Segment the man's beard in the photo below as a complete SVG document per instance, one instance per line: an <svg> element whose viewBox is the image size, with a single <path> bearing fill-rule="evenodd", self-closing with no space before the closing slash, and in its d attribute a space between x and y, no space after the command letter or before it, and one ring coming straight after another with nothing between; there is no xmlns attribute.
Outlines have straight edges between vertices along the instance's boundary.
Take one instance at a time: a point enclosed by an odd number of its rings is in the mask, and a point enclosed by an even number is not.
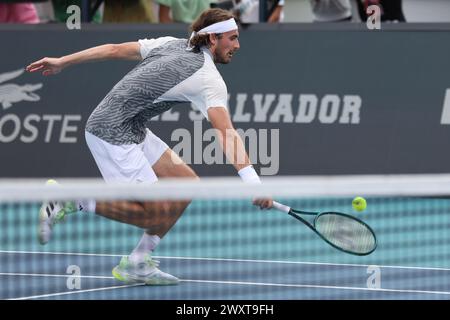
<svg viewBox="0 0 450 320"><path fill-rule="evenodd" d="M231 61L231 57L227 61L227 55L224 56L226 57L221 56L218 52L218 50L217 49L214 53L215 63L223 64L227 64Z"/></svg>

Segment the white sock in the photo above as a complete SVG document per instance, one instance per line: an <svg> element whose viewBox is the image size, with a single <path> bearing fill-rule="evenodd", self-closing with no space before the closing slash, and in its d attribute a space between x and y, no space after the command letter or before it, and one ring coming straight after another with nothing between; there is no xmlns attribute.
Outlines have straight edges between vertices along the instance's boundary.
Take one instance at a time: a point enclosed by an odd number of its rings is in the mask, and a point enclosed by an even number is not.
<svg viewBox="0 0 450 320"><path fill-rule="evenodd" d="M76 205L79 211L95 213L96 203L96 201L94 200L87 200L86 199L82 200L76 201Z"/></svg>
<svg viewBox="0 0 450 320"><path fill-rule="evenodd" d="M129 257L130 261L135 263L140 262L142 262L147 254L154 250L161 240L159 236L155 235L150 235L145 232L144 233L138 244L134 250L132 252Z"/></svg>

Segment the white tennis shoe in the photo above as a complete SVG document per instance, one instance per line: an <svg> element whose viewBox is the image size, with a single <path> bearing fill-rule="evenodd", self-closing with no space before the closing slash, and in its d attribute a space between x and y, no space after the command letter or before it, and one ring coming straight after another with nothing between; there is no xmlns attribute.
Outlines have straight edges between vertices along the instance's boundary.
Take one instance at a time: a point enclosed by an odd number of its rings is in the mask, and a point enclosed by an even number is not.
<svg viewBox="0 0 450 320"><path fill-rule="evenodd" d="M38 239L40 244L44 245L49 242L55 224L65 219L66 214L76 212L78 211L75 202L71 201L67 202L52 201L48 201L43 203L39 211L39 218ZM53 180L49 180L46 185L53 185L57 183Z"/></svg>
<svg viewBox="0 0 450 320"><path fill-rule="evenodd" d="M135 263L131 262L127 256L123 256L118 266L115 267L112 271L113 276L117 279L126 283L144 283L148 285L174 285L179 283L179 279L167 273L163 272L157 268L159 265L159 261L152 259L149 253L145 258L143 262L139 263Z"/></svg>

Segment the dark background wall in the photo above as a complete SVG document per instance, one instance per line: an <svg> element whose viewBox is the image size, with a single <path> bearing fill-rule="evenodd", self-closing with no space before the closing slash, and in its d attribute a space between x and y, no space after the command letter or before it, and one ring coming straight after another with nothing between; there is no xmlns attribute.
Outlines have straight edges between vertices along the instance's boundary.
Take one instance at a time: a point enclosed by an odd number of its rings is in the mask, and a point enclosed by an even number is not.
<svg viewBox="0 0 450 320"><path fill-rule="evenodd" d="M229 107L236 127L257 138L256 162L264 175L428 173L450 172L450 90L450 25L428 25L388 26L379 31L369 31L362 25L325 26L288 24L275 26L254 26L241 31L241 49L229 65L218 67L230 91ZM0 26L0 177L79 177L100 176L84 140L84 125L90 113L108 92L136 63L127 61L110 61L74 66L53 77L24 73L7 80L9 73L25 67L28 63L45 56L60 56L100 44L124 42L167 35L187 38L186 26L135 26L88 26L79 31L70 31L61 26ZM193 122L197 115L189 105L180 105L159 119L149 122L149 128L177 150L187 144L186 133L191 135L191 162L195 162L195 143L203 149L212 143L202 136L210 126L207 121ZM208 165L204 163L192 165L201 176L236 174L230 165Z"/></svg>

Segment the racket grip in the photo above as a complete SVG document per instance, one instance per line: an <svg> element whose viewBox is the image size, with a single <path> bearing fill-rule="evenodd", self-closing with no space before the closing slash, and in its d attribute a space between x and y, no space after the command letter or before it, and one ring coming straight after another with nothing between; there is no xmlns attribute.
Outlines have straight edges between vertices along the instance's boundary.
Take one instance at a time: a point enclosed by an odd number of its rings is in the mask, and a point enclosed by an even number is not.
<svg viewBox="0 0 450 320"><path fill-rule="evenodd" d="M279 203L275 201L273 201L273 207L280 211L287 213L289 213L291 209L290 207Z"/></svg>

